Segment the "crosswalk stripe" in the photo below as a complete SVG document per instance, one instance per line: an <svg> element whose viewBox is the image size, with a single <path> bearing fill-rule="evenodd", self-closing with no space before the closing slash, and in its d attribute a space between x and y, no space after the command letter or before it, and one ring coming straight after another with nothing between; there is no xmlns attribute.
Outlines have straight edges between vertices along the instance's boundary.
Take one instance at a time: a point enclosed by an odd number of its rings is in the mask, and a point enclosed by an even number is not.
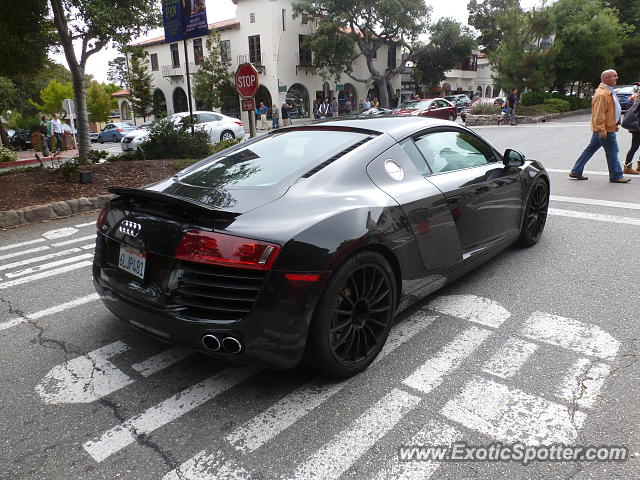
<svg viewBox="0 0 640 480"><path fill-rule="evenodd" d="M506 320L510 317L510 313L502 306L496 302L487 298L470 295L444 295L436 298L429 303L428 307L440 313L449 315L493 328L497 328Z"/></svg>
<svg viewBox="0 0 640 480"><path fill-rule="evenodd" d="M537 349L537 345L520 339L511 337L507 339L504 343L488 361L484 365L482 369L485 372L504 379L512 377L524 364L528 359Z"/></svg>
<svg viewBox="0 0 640 480"><path fill-rule="evenodd" d="M52 244L53 247L57 247L79 242L88 240L93 239L95 240L96 236L96 234L92 234L94 235L90 235L86 236L59 242Z"/></svg>
<svg viewBox="0 0 640 480"><path fill-rule="evenodd" d="M586 416L584 412L576 411L572 416L567 407L487 379L476 377L466 384L462 392L445 404L440 412L447 418L468 428L504 442L519 442L534 446L542 444L549 445L558 443L565 444L573 443L578 435L578 429L582 427Z"/></svg>
<svg viewBox="0 0 640 480"><path fill-rule="evenodd" d="M93 293L56 306L26 315L27 319L34 320L61 312L99 299L98 294ZM0 330L4 330L27 321L28 320L22 317L18 317L13 319L0 323Z"/></svg>
<svg viewBox="0 0 640 480"><path fill-rule="evenodd" d="M32 245L36 243L41 243L46 241L46 239L42 238L38 238L40 239L36 239L22 242L14 244L2 246L0 246L0 251L2 251L19 248L29 245ZM2 258L1 256L0 259Z"/></svg>
<svg viewBox="0 0 640 480"><path fill-rule="evenodd" d="M81 248L79 247L69 249L49 254L35 257L3 265L0 265L0 271L4 270L8 270L19 267L55 258L81 252Z"/></svg>
<svg viewBox="0 0 640 480"><path fill-rule="evenodd" d="M379 471L374 478L377 480L427 480L439 467L441 463L434 460L416 459L412 461L400 460L398 456L386 467ZM441 447L450 445L454 442L462 437L462 433L453 427L445 423L431 419L424 428L414 435L406 445L419 447L422 446L436 446Z"/></svg>
<svg viewBox="0 0 640 480"><path fill-rule="evenodd" d="M58 266L76 262L81 260L92 259L94 255L89 253L80 255L51 262L45 263L14 272L10 272L6 274L7 279L14 278L18 278L27 275L51 269Z"/></svg>
<svg viewBox="0 0 640 480"><path fill-rule="evenodd" d="M640 218L629 217L600 214L587 212L567 210L563 209L549 208L547 213L550 215L560 216L573 218L620 224L634 225L636 226L640 225Z"/></svg>
<svg viewBox="0 0 640 480"><path fill-rule="evenodd" d="M81 261L83 262L76 263L55 269L42 272L28 276L0 283L0 289L8 288L26 283L56 275L65 273L85 267L92 266L92 261Z"/></svg>
<svg viewBox="0 0 640 480"><path fill-rule="evenodd" d="M14 252L0 256L0 260L4 260L6 259L13 258L26 255L28 254L46 250L47 250L51 248L48 246L39 246L41 247L37 247L19 251L18 252Z"/></svg>
<svg viewBox="0 0 640 480"><path fill-rule="evenodd" d="M562 382L557 396L562 399L571 403L575 403L581 408L591 408L595 403L597 397L606 379L610 373L611 369L610 365L602 363L595 363L585 358L581 358L572 366L567 375Z"/></svg>
<svg viewBox="0 0 640 480"><path fill-rule="evenodd" d="M161 370L175 364L188 357L194 354L196 352L178 347L173 347L149 358L141 362L131 365L132 368L140 374L145 377L151 376Z"/></svg>
<svg viewBox="0 0 640 480"><path fill-rule="evenodd" d="M134 442L139 436L148 434L176 419L214 398L257 373L260 369L256 367L238 366L232 366L201 382L188 388L152 407L140 414L107 431L100 436L83 444L83 448L87 451L96 462L100 462Z"/></svg>
<svg viewBox="0 0 640 480"><path fill-rule="evenodd" d="M164 475L162 480L245 480L250 478L249 473L234 461L228 461L221 453L214 456L208 454L203 450L176 469L173 470Z"/></svg>
<svg viewBox="0 0 640 480"><path fill-rule="evenodd" d="M590 205L607 207L636 210L640 210L640 203L623 202L603 200L594 199L588 198L572 197L555 195L551 195L549 200L564 203L574 203L584 205Z"/></svg>
<svg viewBox="0 0 640 480"><path fill-rule="evenodd" d="M386 395L354 421L348 428L338 433L294 472L292 480L329 480L339 478L359 458L398 423L406 414L417 406L421 400L418 396L410 394L398 389L394 389Z"/></svg>
<svg viewBox="0 0 640 480"><path fill-rule="evenodd" d="M414 389L426 394L430 392L441 384L445 376L449 374L460 366L464 360L476 350L493 332L489 330L473 326L466 329L451 342L443 347L436 355L425 362L419 367L409 376L403 380L403 384Z"/></svg>

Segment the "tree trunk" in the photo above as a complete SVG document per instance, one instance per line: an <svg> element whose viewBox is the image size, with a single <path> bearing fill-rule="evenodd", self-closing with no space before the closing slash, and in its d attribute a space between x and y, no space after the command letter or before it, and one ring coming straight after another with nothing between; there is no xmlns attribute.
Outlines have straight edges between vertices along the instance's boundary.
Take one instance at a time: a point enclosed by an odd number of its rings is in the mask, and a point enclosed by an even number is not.
<svg viewBox="0 0 640 480"><path fill-rule="evenodd" d="M74 91L74 95L76 111L76 123L77 133L76 138L79 155L79 160L81 164L90 163L89 154L91 150L91 144L89 132L89 126L87 105L86 98L86 87L84 79L84 69L78 65L70 66Z"/></svg>
<svg viewBox="0 0 640 480"><path fill-rule="evenodd" d="M389 108L388 82L384 77L376 77L375 82L378 90L379 96L380 107L385 108Z"/></svg>
<svg viewBox="0 0 640 480"><path fill-rule="evenodd" d="M8 147L9 143L8 140L8 136L4 126L0 120L0 146Z"/></svg>

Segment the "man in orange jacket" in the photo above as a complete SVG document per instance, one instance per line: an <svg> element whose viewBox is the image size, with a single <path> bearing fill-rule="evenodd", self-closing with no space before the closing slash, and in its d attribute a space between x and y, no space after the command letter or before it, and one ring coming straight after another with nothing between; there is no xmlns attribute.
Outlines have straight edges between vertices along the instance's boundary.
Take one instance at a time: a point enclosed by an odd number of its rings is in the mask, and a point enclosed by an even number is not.
<svg viewBox="0 0 640 480"><path fill-rule="evenodd" d="M617 133L621 115L621 107L612 87L616 85L618 76L616 70L605 70L601 75L601 82L592 99L592 115L591 124L592 136L589 144L577 160L570 173L569 177L579 180L585 180L589 178L583 175L584 167L594 154L600 147L604 148L609 171L609 181L613 183L627 183L631 179L623 177L623 172L618 157L619 149L617 141Z"/></svg>

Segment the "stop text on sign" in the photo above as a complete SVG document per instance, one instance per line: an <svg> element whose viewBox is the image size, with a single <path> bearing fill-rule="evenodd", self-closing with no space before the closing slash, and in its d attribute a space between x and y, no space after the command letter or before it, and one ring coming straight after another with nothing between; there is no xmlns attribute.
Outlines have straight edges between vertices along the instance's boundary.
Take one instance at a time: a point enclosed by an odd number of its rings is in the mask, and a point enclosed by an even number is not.
<svg viewBox="0 0 640 480"><path fill-rule="evenodd" d="M241 75L237 77L237 80L239 88L251 87L255 86L257 79L256 75L252 74L248 75Z"/></svg>

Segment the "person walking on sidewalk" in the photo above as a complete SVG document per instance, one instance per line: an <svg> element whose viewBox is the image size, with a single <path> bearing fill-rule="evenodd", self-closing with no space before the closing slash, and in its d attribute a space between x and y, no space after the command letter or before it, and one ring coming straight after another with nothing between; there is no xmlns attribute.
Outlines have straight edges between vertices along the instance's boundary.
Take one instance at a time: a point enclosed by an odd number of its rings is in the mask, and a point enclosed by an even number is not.
<svg viewBox="0 0 640 480"><path fill-rule="evenodd" d="M271 114L272 112L272 127L273 129L277 129L280 127L279 123L279 119L280 115L279 114L279 110L276 104L273 104Z"/></svg>
<svg viewBox="0 0 640 480"><path fill-rule="evenodd" d="M511 92L508 96L506 100L507 108L507 115L510 120L510 126L516 126L516 114L515 116L517 101L518 88L513 88Z"/></svg>
<svg viewBox="0 0 640 480"><path fill-rule="evenodd" d="M622 122L622 126L628 130L632 136L632 143L630 148L626 155L625 165L623 173L630 174L640 174L640 158L638 161L637 169L634 170L632 166L633 157L640 146L640 99L638 99L630 109L626 113Z"/></svg>
<svg viewBox="0 0 640 480"><path fill-rule="evenodd" d="M267 130L268 128L267 119L268 109L264 102L262 102L261 101L259 110L261 122L261 127L259 127L263 130Z"/></svg>
<svg viewBox="0 0 640 480"><path fill-rule="evenodd" d="M62 135L63 131L61 122L58 117L57 113L54 113L50 122L50 126L51 136L56 138L56 151L62 151L63 147L62 140Z"/></svg>
<svg viewBox="0 0 640 480"><path fill-rule="evenodd" d="M601 73L601 82L592 99L592 111L591 124L592 136L590 142L578 159L570 172L569 177L579 180L585 180L589 178L583 175L584 168L595 152L601 147L605 150L609 173L609 181L613 183L627 183L631 179L623 177L623 172L618 157L619 149L617 139L617 134L621 113L621 107L616 96L613 92L613 88L616 84L618 76L615 70L610 69Z"/></svg>

